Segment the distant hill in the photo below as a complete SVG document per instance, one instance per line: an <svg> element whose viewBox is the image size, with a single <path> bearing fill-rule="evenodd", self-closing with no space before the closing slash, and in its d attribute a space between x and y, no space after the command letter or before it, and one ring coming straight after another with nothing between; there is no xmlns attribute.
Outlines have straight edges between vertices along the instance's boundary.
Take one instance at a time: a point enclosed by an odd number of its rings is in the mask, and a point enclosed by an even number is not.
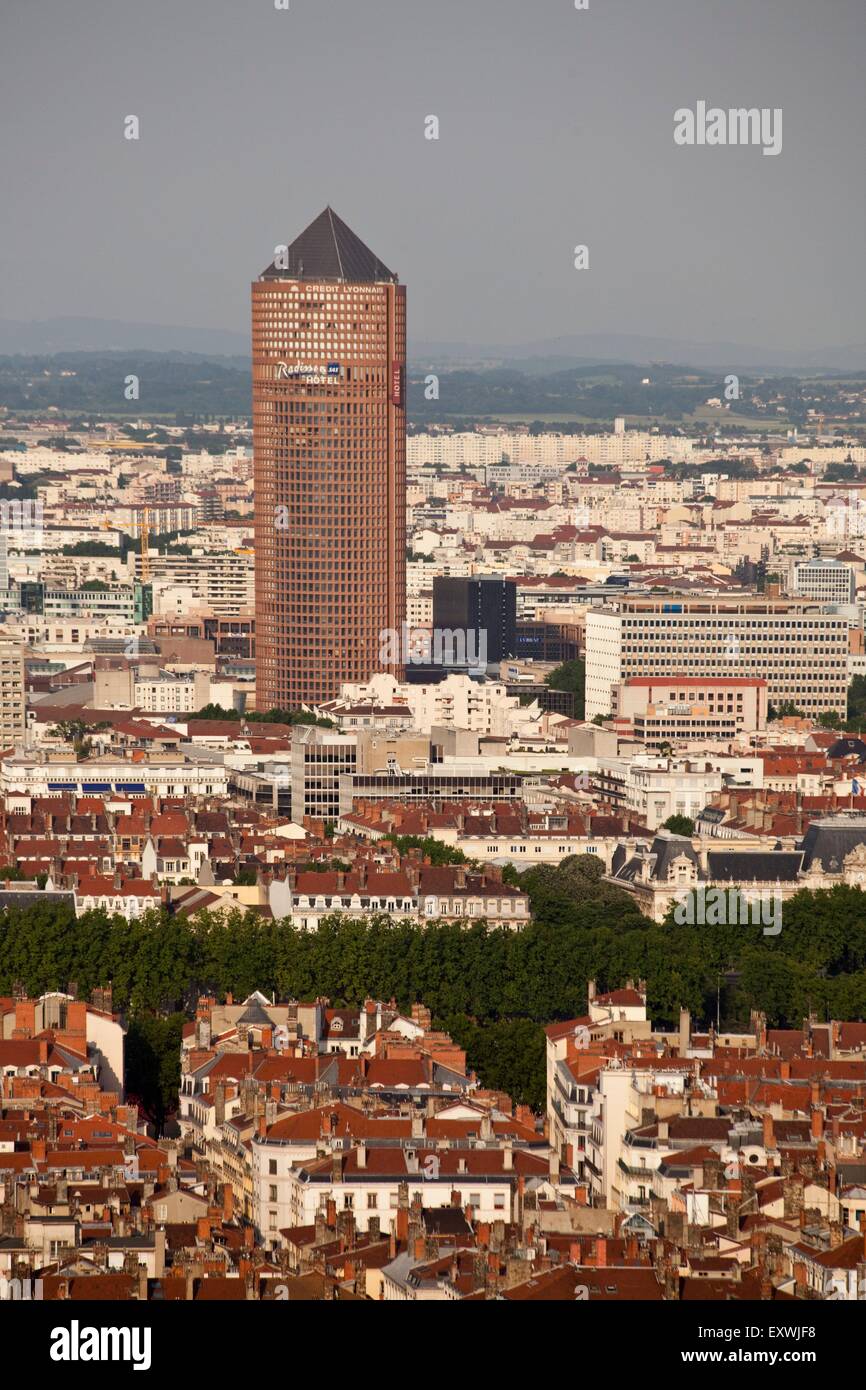
<svg viewBox="0 0 866 1390"><path fill-rule="evenodd" d="M817 347L808 351L766 347L749 347L741 344L696 342L632 335L606 334L582 334L504 346L498 344L421 341L410 342L410 358L415 365L479 366L503 365L518 366L529 372L533 371L533 361L550 363L558 371L568 366L612 364L662 364L737 372L750 371L810 372L866 370L866 344L832 347Z"/></svg>
<svg viewBox="0 0 866 1390"><path fill-rule="evenodd" d="M175 351L220 356L250 358L250 337L243 333L217 329L195 328L79 317L70 317L31 322L0 319L0 354L40 355L67 352L100 352L142 350L162 353Z"/></svg>
<svg viewBox="0 0 866 1390"><path fill-rule="evenodd" d="M409 360L416 366L515 366L530 374L576 366L612 363L644 365L662 363L730 371L866 371L866 344L814 348L807 351L775 347L752 347L726 342L712 343L627 334L589 333L511 344L410 339ZM0 320L0 354L38 355L65 352L101 352L135 350L199 353L209 356L250 358L250 341L247 332L80 317L60 317L36 322Z"/></svg>
<svg viewBox="0 0 866 1390"><path fill-rule="evenodd" d="M37 413L53 407L67 414L91 414L133 417L173 416L179 424L209 416L248 417L251 409L251 379L249 359L242 357L220 357L191 352L151 352L140 348L111 352L60 352L50 355L0 355L0 405L12 412ZM138 377L140 396L132 402L123 393L129 375Z"/></svg>
<svg viewBox="0 0 866 1390"><path fill-rule="evenodd" d="M428 401L425 389L426 366L414 363L407 373L409 421L416 426L443 420L464 427L486 419L610 422L617 416L686 424L700 421L707 430L720 421L701 413L708 400L721 396L722 373L692 366L605 364L561 366L561 359L537 358L515 363L469 367L447 362L435 365L440 384L439 398ZM131 348L117 351L0 355L0 407L29 416L53 407L67 415L88 414L124 417L167 418L184 425L210 417L249 418L251 407L251 364L249 358L189 352L159 352ZM742 372L737 407L738 427L763 421L776 427L807 426L809 408L820 410L828 420L844 419L849 428L854 421L848 385L813 372L806 382L796 373ZM128 402L123 391L129 375L138 377L139 398Z"/></svg>

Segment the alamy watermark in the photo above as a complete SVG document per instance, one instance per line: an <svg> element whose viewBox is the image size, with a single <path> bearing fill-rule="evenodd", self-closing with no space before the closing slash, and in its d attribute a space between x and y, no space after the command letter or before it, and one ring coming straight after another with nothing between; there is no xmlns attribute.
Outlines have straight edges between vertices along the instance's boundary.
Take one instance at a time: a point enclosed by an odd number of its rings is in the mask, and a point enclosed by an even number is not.
<svg viewBox="0 0 866 1390"><path fill-rule="evenodd" d="M725 109L707 106L705 101L699 100L695 109L680 108L674 112L674 140L677 145L703 146L742 145L760 145L764 156L775 156L781 153L783 136L783 108L739 108Z"/></svg>
<svg viewBox="0 0 866 1390"><path fill-rule="evenodd" d="M15 548L26 549L42 549L44 536L43 505L42 500L23 499L0 499L0 534L14 541Z"/></svg>
<svg viewBox="0 0 866 1390"><path fill-rule="evenodd" d="M399 629L388 628L380 631L379 661L382 668L412 665L430 665L462 668L483 671L487 663L487 629L411 628L405 621Z"/></svg>
<svg viewBox="0 0 866 1390"><path fill-rule="evenodd" d="M761 925L765 936L777 936L782 930L782 896L779 892L759 893L747 896L738 888L706 888L701 886L678 895L673 916L677 925L723 925L734 926Z"/></svg>
<svg viewBox="0 0 866 1390"><path fill-rule="evenodd" d="M0 1302L43 1301L43 1279L17 1278L9 1278L5 1276L0 1276Z"/></svg>
<svg viewBox="0 0 866 1390"><path fill-rule="evenodd" d="M51 1333L50 1360L57 1362L131 1362L133 1371L149 1370L151 1362L152 1328L145 1326L82 1326L76 1318L67 1326L55 1327Z"/></svg>

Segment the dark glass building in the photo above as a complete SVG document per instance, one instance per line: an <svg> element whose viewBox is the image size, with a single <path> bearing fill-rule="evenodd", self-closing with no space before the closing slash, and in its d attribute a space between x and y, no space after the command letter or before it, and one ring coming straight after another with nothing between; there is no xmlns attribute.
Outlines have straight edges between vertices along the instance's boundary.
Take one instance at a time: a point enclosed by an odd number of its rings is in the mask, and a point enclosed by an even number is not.
<svg viewBox="0 0 866 1390"><path fill-rule="evenodd" d="M437 632L466 633L466 651L470 658L473 652L480 655L486 652L486 664L494 664L517 655L516 582L496 576L473 576L457 578L435 577L433 581L433 621L434 637ZM459 646L449 664L462 665Z"/></svg>

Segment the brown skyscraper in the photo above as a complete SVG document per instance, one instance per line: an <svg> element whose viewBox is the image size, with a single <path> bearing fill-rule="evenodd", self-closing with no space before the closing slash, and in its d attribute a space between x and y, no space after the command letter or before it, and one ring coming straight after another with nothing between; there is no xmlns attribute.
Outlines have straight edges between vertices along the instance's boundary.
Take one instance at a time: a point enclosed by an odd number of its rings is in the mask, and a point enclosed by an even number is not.
<svg viewBox="0 0 866 1390"><path fill-rule="evenodd" d="M328 207L289 247L279 248L275 260L252 286L252 342L255 508L257 700L259 710L316 702L336 696L343 681L363 681L381 667L379 655L385 629L401 630L405 610L405 290L392 273Z"/></svg>

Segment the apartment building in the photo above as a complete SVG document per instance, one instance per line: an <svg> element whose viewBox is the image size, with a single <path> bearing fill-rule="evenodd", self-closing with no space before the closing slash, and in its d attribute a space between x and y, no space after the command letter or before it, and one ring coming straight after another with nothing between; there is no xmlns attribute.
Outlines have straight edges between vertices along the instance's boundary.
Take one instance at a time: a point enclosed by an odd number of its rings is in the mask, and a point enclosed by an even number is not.
<svg viewBox="0 0 866 1390"><path fill-rule="evenodd" d="M588 610L586 621L586 718L609 715L615 686L634 677L706 679L735 676L766 680L768 701L776 706L788 700L812 717L832 708L844 717L847 711L848 620L827 612L816 602L748 598L685 598L669 595L650 598L624 598L603 608Z"/></svg>
<svg viewBox="0 0 866 1390"><path fill-rule="evenodd" d="M224 765L207 762L197 763L180 754L146 754L135 761L111 755L94 756L79 762L72 752L44 753L40 756L18 753L0 760L0 793L13 800L18 793L28 802L34 797L57 797L64 793L73 793L78 796L105 796L115 793L127 796L157 795L161 797L225 796L228 790L227 773Z"/></svg>
<svg viewBox="0 0 866 1390"><path fill-rule="evenodd" d="M219 550L190 556L168 554L149 557L154 595L153 610L161 614L187 613L190 605L176 606L175 595L190 591L196 608L204 608L216 616L228 617L252 610L254 601L254 558L252 552L242 551Z"/></svg>
<svg viewBox="0 0 866 1390"><path fill-rule="evenodd" d="M628 981L625 988L601 995L597 994L594 980L588 982L588 1015L546 1027L546 1088L551 1150L562 1166L571 1167L581 1182L587 1178L586 1159L596 1102L599 1052L604 1044L626 1045L651 1037L652 1025L646 1016L646 983Z"/></svg>
<svg viewBox="0 0 866 1390"><path fill-rule="evenodd" d="M372 704L390 707L403 705L410 711L413 727L426 734L436 725L453 727L483 733L503 734L509 731L510 719L519 707L519 698L508 694L505 682L474 680L464 674L451 674L441 681L418 684L400 681L388 673L379 673L363 684L342 684L339 700L321 706L321 713L334 717L344 705L353 703Z"/></svg>
<svg viewBox="0 0 866 1390"><path fill-rule="evenodd" d="M150 585L138 583L114 588L95 582L93 587L84 586L79 589L44 589L41 596L41 612L47 620L65 617L73 617L115 620L130 623L141 623L146 621L152 611L152 593Z"/></svg>
<svg viewBox="0 0 866 1390"><path fill-rule="evenodd" d="M97 669L94 675L95 689L94 698L97 708L135 708L149 713L184 714L192 713L206 705L210 697L211 675L206 671L175 673L158 667L129 665L121 669Z"/></svg>
<svg viewBox="0 0 866 1390"><path fill-rule="evenodd" d="M123 1098L126 1029L120 1014L112 1011L111 988L95 991L92 1004L64 992L53 991L36 998L19 995L0 1004L0 1040L32 1040L51 1032L55 1049L65 1048L75 1055L79 1065L85 1056L102 1089L114 1091ZM59 1057L44 1068L53 1083L64 1063ZM37 1063L26 1066L26 1075L41 1074L41 1066Z"/></svg>
<svg viewBox="0 0 866 1390"><path fill-rule="evenodd" d="M690 461L694 452L694 442L682 436L671 436L619 429L613 432L590 435L564 435L551 432L533 436L526 433L499 431L458 432L450 435L418 434L407 441L407 464L412 470L429 464L450 470L466 467L486 468L506 462L564 465L582 458L595 463L619 464L630 461L669 459L676 461Z"/></svg>
<svg viewBox="0 0 866 1390"><path fill-rule="evenodd" d="M661 1111L666 1100L673 1113L678 1113L695 1071L695 1062L675 1057L654 1059L633 1057L628 1069L615 1059L603 1066L598 1074L586 1141L585 1167L594 1203L622 1210L647 1207L654 1194L652 1166L641 1152L635 1156L628 1148L629 1132L642 1125L645 1111L653 1107Z"/></svg>
<svg viewBox="0 0 866 1390"><path fill-rule="evenodd" d="M670 763L665 759L638 756L630 758L599 758L595 771L590 774L591 787L596 796L619 812L630 812L645 820L648 829L654 830L672 815L698 816L710 799L721 791L724 779L721 769L708 763Z"/></svg>
<svg viewBox="0 0 866 1390"><path fill-rule="evenodd" d="M26 729L26 715L24 685L24 665L22 648L14 643L0 642L0 745L7 748L18 746L23 743Z"/></svg>
<svg viewBox="0 0 866 1390"><path fill-rule="evenodd" d="M263 1155L259 1143L254 1139L252 1157L256 1224L264 1239L276 1246L282 1244L281 1230L315 1223L317 1214L332 1201L339 1210L352 1210L357 1228L364 1230L395 1219L400 1202L411 1192L421 1192L427 1208L450 1208L457 1192L461 1209L469 1206L477 1219L490 1222L514 1220L518 1179L547 1179L548 1159L506 1144L496 1148L475 1147L470 1140L465 1147L442 1148L422 1137L414 1144L379 1146L363 1143L351 1147L348 1140L335 1140L331 1152L294 1166L291 1152L275 1156L272 1144ZM262 1173L263 1161L267 1163L268 1173Z"/></svg>

